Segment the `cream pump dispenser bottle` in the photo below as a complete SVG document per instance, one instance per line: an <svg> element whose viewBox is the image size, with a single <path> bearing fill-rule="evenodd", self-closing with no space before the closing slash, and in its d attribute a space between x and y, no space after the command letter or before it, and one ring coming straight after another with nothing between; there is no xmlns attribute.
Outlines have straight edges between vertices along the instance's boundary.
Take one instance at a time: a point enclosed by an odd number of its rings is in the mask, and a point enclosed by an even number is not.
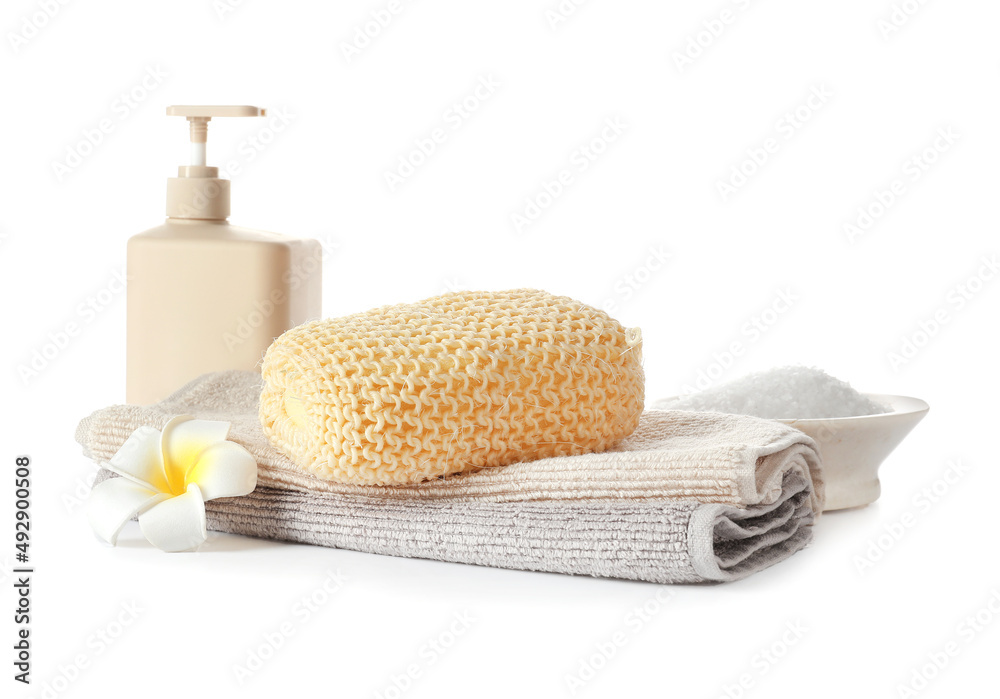
<svg viewBox="0 0 1000 699"><path fill-rule="evenodd" d="M206 166L207 127L212 118L266 116L266 110L250 106L168 106L166 115L186 117L190 123L191 165L179 167L178 177L167 179L166 222L129 239L127 251L127 361L126 402L146 405L164 398L204 373L232 369L255 370L273 339L291 327L321 317L321 284L322 250L319 242L230 225L230 181L220 178L218 168Z"/></svg>

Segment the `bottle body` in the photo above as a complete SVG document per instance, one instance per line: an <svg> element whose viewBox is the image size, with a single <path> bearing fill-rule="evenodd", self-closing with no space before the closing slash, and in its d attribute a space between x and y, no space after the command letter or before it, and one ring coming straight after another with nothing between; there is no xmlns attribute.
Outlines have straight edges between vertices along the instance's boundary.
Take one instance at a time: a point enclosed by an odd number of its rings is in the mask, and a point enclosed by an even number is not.
<svg viewBox="0 0 1000 699"><path fill-rule="evenodd" d="M164 224L129 239L127 258L127 402L140 405L159 401L204 373L233 369L257 370L265 349L285 330L321 316L322 246L315 240L293 238L233 226L225 221L168 218Z"/></svg>

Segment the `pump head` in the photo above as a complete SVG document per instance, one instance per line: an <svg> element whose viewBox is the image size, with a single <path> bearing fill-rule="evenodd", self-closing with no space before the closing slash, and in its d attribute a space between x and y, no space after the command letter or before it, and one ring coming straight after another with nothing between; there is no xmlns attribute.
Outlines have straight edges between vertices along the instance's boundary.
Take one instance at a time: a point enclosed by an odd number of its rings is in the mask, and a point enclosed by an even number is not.
<svg viewBox="0 0 1000 699"><path fill-rule="evenodd" d="M232 117L265 116L266 110L255 106L239 105L212 105L206 106L180 105L167 107L166 115L187 117L190 125L190 165L178 167L178 177L168 179L166 213L168 217L194 219L225 220L230 212L230 181L218 177L218 168L206 166L206 153L208 122L215 117Z"/></svg>

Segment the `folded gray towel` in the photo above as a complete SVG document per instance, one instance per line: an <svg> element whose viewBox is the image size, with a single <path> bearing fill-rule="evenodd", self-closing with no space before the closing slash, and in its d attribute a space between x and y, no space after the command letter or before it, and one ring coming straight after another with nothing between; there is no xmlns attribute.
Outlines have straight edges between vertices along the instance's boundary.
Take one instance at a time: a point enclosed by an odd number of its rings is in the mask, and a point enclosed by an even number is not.
<svg viewBox="0 0 1000 699"><path fill-rule="evenodd" d="M822 507L822 481L818 457L810 438L780 424L741 416L654 411L645 414L638 430L613 452L554 458L499 467L407 487L342 486L295 473L288 460L264 441L254 408L260 377L250 372L228 372L203 376L157 405L107 407L81 422L76 435L87 455L100 462L110 457L136 428L144 424L159 429L174 414L233 422L230 438L245 445L258 460L260 479L254 494L207 502L208 525L211 530L377 553L521 569L633 579L659 583L737 580L782 560L808 544L816 511Z"/></svg>
<svg viewBox="0 0 1000 699"><path fill-rule="evenodd" d="M774 503L742 509L727 505L665 500L619 501L543 501L516 503L463 502L385 499L259 487L248 496L206 502L208 528L214 531L382 554L517 569L669 583L720 582L738 580L787 558L811 541L813 512L809 504L810 486L800 473L786 473L781 498ZM103 469L98 481L112 475Z"/></svg>

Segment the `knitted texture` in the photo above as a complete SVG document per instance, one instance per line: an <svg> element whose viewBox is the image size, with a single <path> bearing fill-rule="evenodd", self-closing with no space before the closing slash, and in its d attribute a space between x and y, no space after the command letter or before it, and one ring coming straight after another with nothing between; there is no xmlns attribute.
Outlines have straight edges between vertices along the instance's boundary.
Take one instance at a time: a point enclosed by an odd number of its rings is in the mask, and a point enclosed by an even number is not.
<svg viewBox="0 0 1000 699"><path fill-rule="evenodd" d="M626 328L603 312L573 300L530 289L495 292L454 292L411 304L387 306L340 318L313 322L288 330L269 347L262 365L264 387L259 404L264 434L301 469L322 479L349 484L410 484L467 470L535 459L607 450L636 428L644 406L640 331Z"/></svg>

